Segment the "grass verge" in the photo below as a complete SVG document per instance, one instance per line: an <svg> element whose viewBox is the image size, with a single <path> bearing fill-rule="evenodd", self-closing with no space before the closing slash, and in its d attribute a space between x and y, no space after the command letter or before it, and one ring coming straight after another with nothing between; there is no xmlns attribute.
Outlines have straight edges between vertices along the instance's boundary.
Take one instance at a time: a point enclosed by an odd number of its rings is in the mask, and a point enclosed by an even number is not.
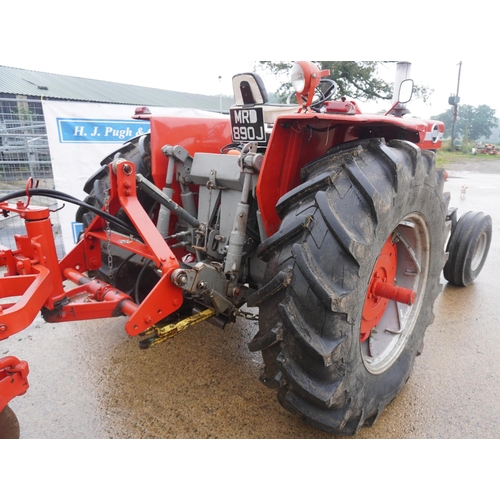
<svg viewBox="0 0 500 500"><path fill-rule="evenodd" d="M437 151L436 156L436 167L441 168L450 164L455 163L481 161L496 161L500 160L500 155L491 155L481 154L473 155L469 152L457 151L451 151L444 147Z"/></svg>

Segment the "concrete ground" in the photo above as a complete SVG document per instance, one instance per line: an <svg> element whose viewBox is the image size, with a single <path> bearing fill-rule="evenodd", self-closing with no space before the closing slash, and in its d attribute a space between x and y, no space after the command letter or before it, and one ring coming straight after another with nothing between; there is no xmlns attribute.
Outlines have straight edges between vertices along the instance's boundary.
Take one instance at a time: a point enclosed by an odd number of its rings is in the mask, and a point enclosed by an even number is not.
<svg viewBox="0 0 500 500"><path fill-rule="evenodd" d="M169 341L144 352L138 348L137 339L128 337L124 330L124 318L52 325L38 318L28 329L0 343L0 356L11 355L30 362L29 392L9 403L21 423L21 439L53 438L330 438L330 435L307 426L279 405L273 392L259 383L261 355L248 352L247 344L257 330L257 324L242 319L222 331L208 324L200 324ZM497 273L500 266L500 160L452 165L445 188L452 193L452 205L459 207L459 215L470 210L481 210L493 217L493 240L488 260L476 282L465 289L445 286L435 305L435 322L427 331L424 353L417 360L413 374L406 386L373 427L363 429L356 438L500 438L500 349L499 345L500 317L500 290ZM467 186L465 197L461 196L462 186Z"/></svg>

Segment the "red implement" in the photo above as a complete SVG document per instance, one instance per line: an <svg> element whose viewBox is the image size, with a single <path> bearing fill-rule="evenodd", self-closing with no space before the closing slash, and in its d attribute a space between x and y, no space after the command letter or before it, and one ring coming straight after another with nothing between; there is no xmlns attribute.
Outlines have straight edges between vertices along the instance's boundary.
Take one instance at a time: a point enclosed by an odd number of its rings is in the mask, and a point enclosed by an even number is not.
<svg viewBox="0 0 500 500"><path fill-rule="evenodd" d="M11 399L17 396L24 394L27 390L29 386L27 378L29 371L27 362L21 361L17 358L13 356L8 356L0 359L0 412L4 409Z"/></svg>

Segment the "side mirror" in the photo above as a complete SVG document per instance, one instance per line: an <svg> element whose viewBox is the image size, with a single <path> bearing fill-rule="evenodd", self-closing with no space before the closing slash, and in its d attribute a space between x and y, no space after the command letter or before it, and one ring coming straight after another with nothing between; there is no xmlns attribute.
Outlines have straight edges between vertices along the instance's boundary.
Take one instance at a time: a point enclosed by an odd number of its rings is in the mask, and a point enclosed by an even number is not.
<svg viewBox="0 0 500 500"><path fill-rule="evenodd" d="M404 104L410 101L412 97L414 85L414 83L412 79L406 79L401 82L398 94L398 99L397 99L400 104Z"/></svg>
<svg viewBox="0 0 500 500"><path fill-rule="evenodd" d="M390 114L401 117L405 114L410 112L405 108L404 104L408 103L411 100L413 92L413 85L414 83L412 79L406 79L401 82L397 95L397 99L390 108L385 114L386 117Z"/></svg>

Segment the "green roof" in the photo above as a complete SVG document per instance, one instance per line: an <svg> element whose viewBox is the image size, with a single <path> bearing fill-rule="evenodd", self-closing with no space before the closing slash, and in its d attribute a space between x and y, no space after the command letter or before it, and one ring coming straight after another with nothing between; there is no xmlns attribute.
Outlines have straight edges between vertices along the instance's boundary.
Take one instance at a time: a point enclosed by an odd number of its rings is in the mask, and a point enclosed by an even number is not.
<svg viewBox="0 0 500 500"><path fill-rule="evenodd" d="M205 110L218 111L221 106L226 112L235 100L228 97L210 96L158 89L77 77L67 76L4 66L0 66L0 94L10 94L61 100L71 100L93 102L171 107L190 108Z"/></svg>

